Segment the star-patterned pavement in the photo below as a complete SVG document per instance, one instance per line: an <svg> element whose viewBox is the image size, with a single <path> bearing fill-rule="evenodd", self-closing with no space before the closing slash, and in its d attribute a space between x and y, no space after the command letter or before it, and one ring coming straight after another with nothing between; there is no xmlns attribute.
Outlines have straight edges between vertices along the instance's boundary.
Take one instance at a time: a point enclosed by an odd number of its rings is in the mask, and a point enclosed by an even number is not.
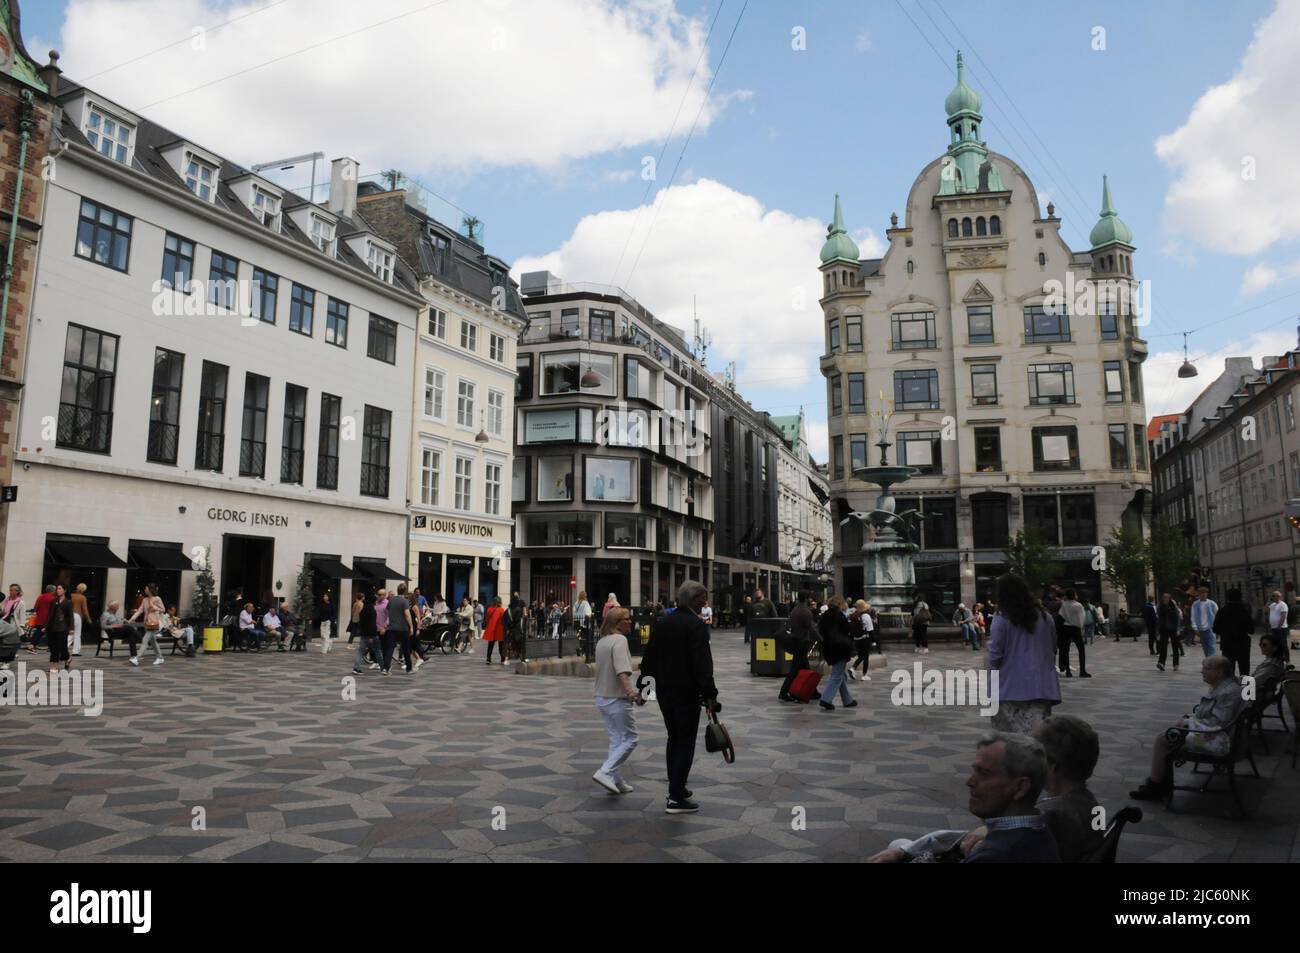
<svg viewBox="0 0 1300 953"><path fill-rule="evenodd" d="M891 705L890 672L918 660L905 645L890 645L890 667L850 686L861 705L832 712L777 702L778 681L748 675L747 648L735 630L713 633L720 698L738 753L733 766L699 748L690 784L702 809L698 815L665 816L664 726L653 704L639 710L641 744L624 772L636 791L611 797L589 777L604 759L607 738L592 702L589 678L523 676L474 656L436 657L414 675L365 673L355 681L355 700L345 700L351 652L270 653L168 658L163 666L130 667L123 657L78 660L82 667L104 669L104 710L97 718L67 708L0 707L0 858L12 861L774 861L860 861L898 837L972 825L964 787L976 740L988 724L973 708L914 708ZM1292 769L1286 734L1270 732L1268 754L1255 742L1261 778L1240 781L1250 817L1231 819L1227 797L1180 795L1174 812L1144 804L1145 819L1124 833L1120 861L1300 861L1300 770ZM1093 680L1064 679L1061 709L1089 720L1101 736L1102 756L1092 786L1102 804L1114 812L1146 774L1152 739L1201 696L1198 648L1177 672L1157 673L1144 643L1103 641L1089 648ZM983 666L983 656L951 644L922 659L927 668ZM43 657L19 653L34 668Z"/></svg>

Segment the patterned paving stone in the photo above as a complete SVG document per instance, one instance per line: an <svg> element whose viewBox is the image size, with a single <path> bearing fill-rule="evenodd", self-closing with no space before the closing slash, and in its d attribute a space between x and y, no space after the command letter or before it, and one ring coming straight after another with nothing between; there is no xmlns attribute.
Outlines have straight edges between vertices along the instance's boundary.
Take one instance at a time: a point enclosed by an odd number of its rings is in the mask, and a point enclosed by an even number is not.
<svg viewBox="0 0 1300 953"><path fill-rule="evenodd" d="M897 837L971 824L964 785L976 740L988 725L973 709L894 707L888 670L849 688L862 704L830 713L776 702L777 681L749 676L739 633L718 631L713 638L725 718L737 743L738 763L729 767L700 748L690 782L704 810L693 817L664 816L663 722L653 705L638 712L641 745L625 771L636 792L612 798L589 780L605 753L605 735L591 701L589 679L518 676L473 657L435 657L416 676L358 677L356 701L343 701L341 689L351 656L311 654L178 658L159 668L130 669L122 658L82 661L105 672L105 709L98 719L51 709L8 709L0 730L0 860L209 861L715 862L860 860ZM1274 733L1271 755L1256 754L1262 777L1241 782L1251 819L1228 819L1224 798L1180 796L1175 814L1151 805L1121 845L1120 860L1164 862L1203 859L1258 862L1300 857L1300 778ZM1156 732L1189 708L1201 692L1195 670L1157 674L1143 645L1103 643L1089 649L1095 679L1065 681L1062 709L1092 721L1102 738L1102 758L1092 785L1102 803L1116 810L1145 772ZM924 667L972 667L983 657L938 646ZM916 658L902 646L892 646L894 668L910 670ZM194 807L205 809L207 831L191 831ZM794 809L801 809L805 829L793 829Z"/></svg>

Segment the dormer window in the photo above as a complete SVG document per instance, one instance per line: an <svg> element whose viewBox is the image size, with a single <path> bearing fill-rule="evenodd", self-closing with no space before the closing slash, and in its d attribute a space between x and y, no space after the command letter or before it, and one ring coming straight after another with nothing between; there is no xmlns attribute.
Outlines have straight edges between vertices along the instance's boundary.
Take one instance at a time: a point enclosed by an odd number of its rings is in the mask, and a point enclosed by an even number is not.
<svg viewBox="0 0 1300 953"><path fill-rule="evenodd" d="M265 225L276 231L280 231L280 217L281 199L277 196L266 190L254 185L252 189L252 196L251 209L255 217Z"/></svg>
<svg viewBox="0 0 1300 953"><path fill-rule="evenodd" d="M331 256L335 254L335 224L317 215L311 215L311 238L320 250Z"/></svg>
<svg viewBox="0 0 1300 953"><path fill-rule="evenodd" d="M367 263L371 270L382 280L387 283L392 283L395 263L395 254L370 241L367 251Z"/></svg>
<svg viewBox="0 0 1300 953"><path fill-rule="evenodd" d="M84 133L92 147L105 156L118 162L129 165L133 151L132 142L134 127L113 116L96 105L91 105L88 110Z"/></svg>
<svg viewBox="0 0 1300 953"><path fill-rule="evenodd" d="M216 183L216 169L192 153L188 153L186 157L185 172L185 183L187 188L198 197L207 202L211 202L215 199Z"/></svg>

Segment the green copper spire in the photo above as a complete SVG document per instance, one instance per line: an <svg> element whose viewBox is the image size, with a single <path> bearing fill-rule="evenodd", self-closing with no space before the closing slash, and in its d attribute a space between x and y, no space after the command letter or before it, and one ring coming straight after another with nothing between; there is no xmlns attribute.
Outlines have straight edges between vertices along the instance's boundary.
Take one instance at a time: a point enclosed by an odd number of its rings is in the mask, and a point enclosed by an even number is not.
<svg viewBox="0 0 1300 953"><path fill-rule="evenodd" d="M859 259L859 250L855 242L848 236L844 225L839 196L838 193L835 198L833 221L828 230L828 237L822 248L820 255L821 260L824 264L837 260L847 260L856 264Z"/></svg>
<svg viewBox="0 0 1300 953"><path fill-rule="evenodd" d="M1089 235L1093 249L1116 242L1131 245L1133 236L1130 228L1118 216L1113 204L1109 188L1107 176L1103 175L1103 190L1101 216Z"/></svg>
<svg viewBox="0 0 1300 953"><path fill-rule="evenodd" d="M959 50L956 55L957 73L957 84L948 95L945 101L945 108L949 117L953 117L959 113L966 112L978 114L981 108L981 97L970 87L964 82L964 62Z"/></svg>

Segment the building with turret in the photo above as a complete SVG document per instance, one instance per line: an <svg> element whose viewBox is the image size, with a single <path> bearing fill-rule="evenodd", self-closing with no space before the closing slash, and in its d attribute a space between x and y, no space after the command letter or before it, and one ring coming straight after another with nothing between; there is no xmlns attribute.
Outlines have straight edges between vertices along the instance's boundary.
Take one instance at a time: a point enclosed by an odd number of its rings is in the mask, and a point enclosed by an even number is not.
<svg viewBox="0 0 1300 953"><path fill-rule="evenodd" d="M945 102L949 147L919 173L907 197L902 223L893 215L884 257L863 260L846 227L839 195L821 256L825 349L819 365L827 380L831 494L839 500L836 512L869 509L879 490L853 476L856 470L877 462L883 428L889 463L914 467L918 475L895 489L899 510L918 509L923 516L915 530L917 587L942 614L958 602L985 599L1007 564L1006 543L1021 529L1052 546L1064 569L1059 579L1115 606L1119 599L1098 570L1100 550L1113 526L1145 527L1151 507L1141 366L1148 348L1137 332L1141 302L1134 273L1133 233L1117 214L1108 182L1103 176L1101 211L1087 250L1073 250L1063 241L1053 205L1042 211L1034 185L1017 163L990 149L981 137L981 97L966 83L959 53L956 85ZM836 584L848 597L863 593L861 523L836 525Z"/></svg>

